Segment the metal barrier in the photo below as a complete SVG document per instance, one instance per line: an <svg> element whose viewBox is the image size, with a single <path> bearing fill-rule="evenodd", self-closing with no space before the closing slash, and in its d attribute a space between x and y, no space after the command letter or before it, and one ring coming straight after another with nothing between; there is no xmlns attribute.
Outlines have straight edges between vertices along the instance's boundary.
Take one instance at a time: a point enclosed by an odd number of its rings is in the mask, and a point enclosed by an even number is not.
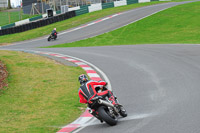
<svg viewBox="0 0 200 133"><path fill-rule="evenodd" d="M138 0L127 0L127 5L132 4L138 3Z"/></svg>
<svg viewBox="0 0 200 133"><path fill-rule="evenodd" d="M78 16L84 14L89 13L88 6L89 6L91 5L86 5L84 6L80 6L80 9L75 11L77 17Z"/></svg>
<svg viewBox="0 0 200 133"><path fill-rule="evenodd" d="M111 3L103 3L102 5L102 9L110 8L114 7L114 2L109 2Z"/></svg>

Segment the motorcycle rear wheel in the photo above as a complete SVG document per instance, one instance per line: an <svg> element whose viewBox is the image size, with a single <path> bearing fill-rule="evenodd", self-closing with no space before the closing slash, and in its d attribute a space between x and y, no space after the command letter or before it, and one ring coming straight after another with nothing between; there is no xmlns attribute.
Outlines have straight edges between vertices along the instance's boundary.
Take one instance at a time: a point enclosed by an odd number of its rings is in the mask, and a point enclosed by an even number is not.
<svg viewBox="0 0 200 133"><path fill-rule="evenodd" d="M102 120L103 120L108 124L112 126L116 125L118 121L117 117L115 117L111 116L107 108L103 106L102 106L98 108L98 114Z"/></svg>

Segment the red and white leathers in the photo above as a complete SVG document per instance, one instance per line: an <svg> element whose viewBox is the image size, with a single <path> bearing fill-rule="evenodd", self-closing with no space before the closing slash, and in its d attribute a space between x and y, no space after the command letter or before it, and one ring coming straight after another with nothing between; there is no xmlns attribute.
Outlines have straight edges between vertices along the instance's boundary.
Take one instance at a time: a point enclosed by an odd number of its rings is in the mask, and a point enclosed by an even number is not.
<svg viewBox="0 0 200 133"><path fill-rule="evenodd" d="M80 103L91 103L91 101L90 100L96 96L100 96L108 94L110 92L111 96L112 94L112 92L111 91L107 90L106 90L102 92L97 92L95 89L96 86L105 86L107 83L103 81L98 81L90 80L88 81L83 83L80 87L78 93L79 93Z"/></svg>

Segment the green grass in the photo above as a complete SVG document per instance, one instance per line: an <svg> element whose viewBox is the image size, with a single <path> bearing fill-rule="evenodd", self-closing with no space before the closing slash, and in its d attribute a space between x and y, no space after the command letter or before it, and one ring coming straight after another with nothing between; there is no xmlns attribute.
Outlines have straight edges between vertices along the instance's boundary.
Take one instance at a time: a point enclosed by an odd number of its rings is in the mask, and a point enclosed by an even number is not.
<svg viewBox="0 0 200 133"><path fill-rule="evenodd" d="M143 44L174 44L172 43L179 44L190 44L188 43L199 44L200 42L200 7L200 2L195 2L187 4L181 5L168 9L158 13L136 22L118 29L98 36L91 38L71 43L64 44L52 46L50 47L76 47L95 46L116 45L120 45Z"/></svg>
<svg viewBox="0 0 200 133"><path fill-rule="evenodd" d="M20 11L11 12L7 12L3 11L5 12L0 12L0 26L2 26L12 23L22 20L27 19L27 18L36 16L38 15L31 15L31 16L28 14L24 14Z"/></svg>
<svg viewBox="0 0 200 133"><path fill-rule="evenodd" d="M8 87L2 91L0 91L0 126L1 124L0 133L12 132L19 133L25 132L30 133L32 132L37 133L54 133L60 129L61 127L74 120L82 113L81 108L85 108L85 105L79 103L78 97L78 93L79 84L77 78L81 73L86 73L79 67L65 66L50 59L39 56L15 51L11 52L7 51L0 51L0 59L7 67L9 74L7 81L8 83Z"/></svg>
<svg viewBox="0 0 200 133"><path fill-rule="evenodd" d="M116 13L128 10L135 8L151 5L160 3L164 3L162 2L149 2L147 3L141 3L124 6L112 8L102 10L90 13L89 13L72 18L59 22L46 26L31 30L20 33L8 35L0 36L0 44L3 43L10 43L14 42L27 40L50 34L53 28L56 27L58 32L61 31L69 29L86 23L97 19L103 17Z"/></svg>

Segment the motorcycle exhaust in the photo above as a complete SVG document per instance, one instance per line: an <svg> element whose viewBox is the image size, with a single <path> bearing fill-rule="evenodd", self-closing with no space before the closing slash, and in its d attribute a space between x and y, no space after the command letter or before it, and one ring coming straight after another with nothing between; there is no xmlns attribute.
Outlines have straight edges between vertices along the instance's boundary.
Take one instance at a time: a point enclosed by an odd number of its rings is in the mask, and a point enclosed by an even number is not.
<svg viewBox="0 0 200 133"><path fill-rule="evenodd" d="M114 106L114 105L106 101L99 99L98 102L100 104L106 105L107 106L113 108L116 113L118 113L118 111Z"/></svg>
<svg viewBox="0 0 200 133"><path fill-rule="evenodd" d="M99 98L98 103L101 104L114 108L114 105L106 101L100 99Z"/></svg>

